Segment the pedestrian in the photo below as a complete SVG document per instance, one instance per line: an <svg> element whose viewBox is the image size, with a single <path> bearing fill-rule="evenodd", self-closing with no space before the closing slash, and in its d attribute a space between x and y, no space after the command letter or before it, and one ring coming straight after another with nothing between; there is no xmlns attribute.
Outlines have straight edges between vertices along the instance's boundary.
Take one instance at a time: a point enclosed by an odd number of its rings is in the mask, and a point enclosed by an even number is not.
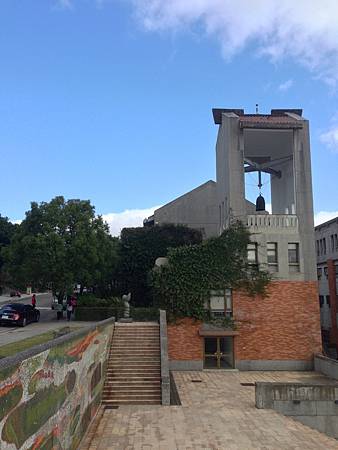
<svg viewBox="0 0 338 450"><path fill-rule="evenodd" d="M76 306L77 306L77 300L75 295L74 294L71 298L71 304L73 308L72 313L74 314Z"/></svg>
<svg viewBox="0 0 338 450"><path fill-rule="evenodd" d="M67 321L70 321L73 310L72 298L70 296L67 300Z"/></svg>
<svg viewBox="0 0 338 450"><path fill-rule="evenodd" d="M61 320L59 319L63 318L63 304L58 302L55 307L57 312L57 320Z"/></svg>
<svg viewBox="0 0 338 450"><path fill-rule="evenodd" d="M33 293L31 303L33 308L37 307L36 306L36 295L34 294Z"/></svg>

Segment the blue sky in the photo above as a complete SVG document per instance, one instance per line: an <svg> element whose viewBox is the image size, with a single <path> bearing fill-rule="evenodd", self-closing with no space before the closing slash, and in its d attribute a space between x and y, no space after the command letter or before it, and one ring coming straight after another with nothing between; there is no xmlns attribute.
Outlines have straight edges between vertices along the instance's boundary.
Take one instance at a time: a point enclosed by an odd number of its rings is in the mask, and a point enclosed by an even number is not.
<svg viewBox="0 0 338 450"><path fill-rule="evenodd" d="M310 8L304 0L297 2L286 0L282 7L274 0L261 0L253 10L249 0L239 0L234 9L228 0L25 0L2 0L0 7L0 88L1 214L13 219L22 219L31 201L48 201L56 195L92 200L98 213L106 215L114 233L118 226L136 224L156 206L167 202L215 176L215 142L217 129L212 120L211 107L241 107L253 113L257 102L262 113L278 107L302 107L311 127L313 181L315 210L323 220L338 213L338 106L337 102L338 60L338 8L334 0L313 1Z"/></svg>

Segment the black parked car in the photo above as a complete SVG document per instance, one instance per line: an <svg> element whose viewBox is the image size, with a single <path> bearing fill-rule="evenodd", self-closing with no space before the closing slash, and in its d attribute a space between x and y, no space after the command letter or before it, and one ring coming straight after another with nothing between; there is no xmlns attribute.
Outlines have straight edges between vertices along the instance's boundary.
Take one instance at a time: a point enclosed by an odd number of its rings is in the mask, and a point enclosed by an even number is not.
<svg viewBox="0 0 338 450"><path fill-rule="evenodd" d="M40 311L30 305L17 303L12 303L1 306L0 311L0 325L9 324L13 324L18 325L23 327L29 323L34 322L38 322L40 318Z"/></svg>

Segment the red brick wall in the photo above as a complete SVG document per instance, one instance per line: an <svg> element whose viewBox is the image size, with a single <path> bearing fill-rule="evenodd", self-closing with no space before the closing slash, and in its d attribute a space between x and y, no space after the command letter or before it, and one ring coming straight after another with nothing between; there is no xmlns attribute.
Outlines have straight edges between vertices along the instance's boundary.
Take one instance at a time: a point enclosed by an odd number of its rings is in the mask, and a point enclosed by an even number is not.
<svg viewBox="0 0 338 450"><path fill-rule="evenodd" d="M178 319L177 322L172 324L168 324L167 330L168 336L168 351L170 360L203 360L203 339L199 336L198 331L202 323L190 318Z"/></svg>
<svg viewBox="0 0 338 450"><path fill-rule="evenodd" d="M268 290L269 295L265 298L251 298L245 293L238 291L233 294L234 317L237 323L239 335L234 338L235 348L235 360L311 360L314 353L321 352L321 340L319 307L317 282L303 282L277 281L271 283ZM168 324L168 348L170 360L203 360L203 340L198 333L201 323L189 318L179 320L173 324Z"/></svg>
<svg viewBox="0 0 338 450"><path fill-rule="evenodd" d="M320 317L318 295L318 286L316 281L303 282L289 281L276 281L271 283L268 290L269 296L265 298L251 298L245 293L237 291L233 296L233 303L234 317L238 324L239 335L235 339L235 360L312 360L313 354L321 351Z"/></svg>

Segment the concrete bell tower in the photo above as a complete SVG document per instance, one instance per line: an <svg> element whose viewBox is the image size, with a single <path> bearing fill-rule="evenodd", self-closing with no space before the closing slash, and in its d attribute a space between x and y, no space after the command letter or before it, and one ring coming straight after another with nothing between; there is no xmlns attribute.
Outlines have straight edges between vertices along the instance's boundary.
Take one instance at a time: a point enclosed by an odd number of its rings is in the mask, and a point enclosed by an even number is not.
<svg viewBox="0 0 338 450"><path fill-rule="evenodd" d="M216 148L217 200L218 209L219 232L223 231L233 220L241 220L247 225L252 234L252 241L259 244L257 254L258 263L266 266L273 271L276 278L290 280L316 280L316 261L314 243L314 231L309 129L308 121L303 118L301 109L273 109L270 114L245 114L243 109L213 109L214 122L219 126ZM246 199L245 184L245 173L251 172L266 173L270 176L271 194L271 213L264 211L256 211L256 206ZM273 247L275 252L276 263L271 263Z"/></svg>

